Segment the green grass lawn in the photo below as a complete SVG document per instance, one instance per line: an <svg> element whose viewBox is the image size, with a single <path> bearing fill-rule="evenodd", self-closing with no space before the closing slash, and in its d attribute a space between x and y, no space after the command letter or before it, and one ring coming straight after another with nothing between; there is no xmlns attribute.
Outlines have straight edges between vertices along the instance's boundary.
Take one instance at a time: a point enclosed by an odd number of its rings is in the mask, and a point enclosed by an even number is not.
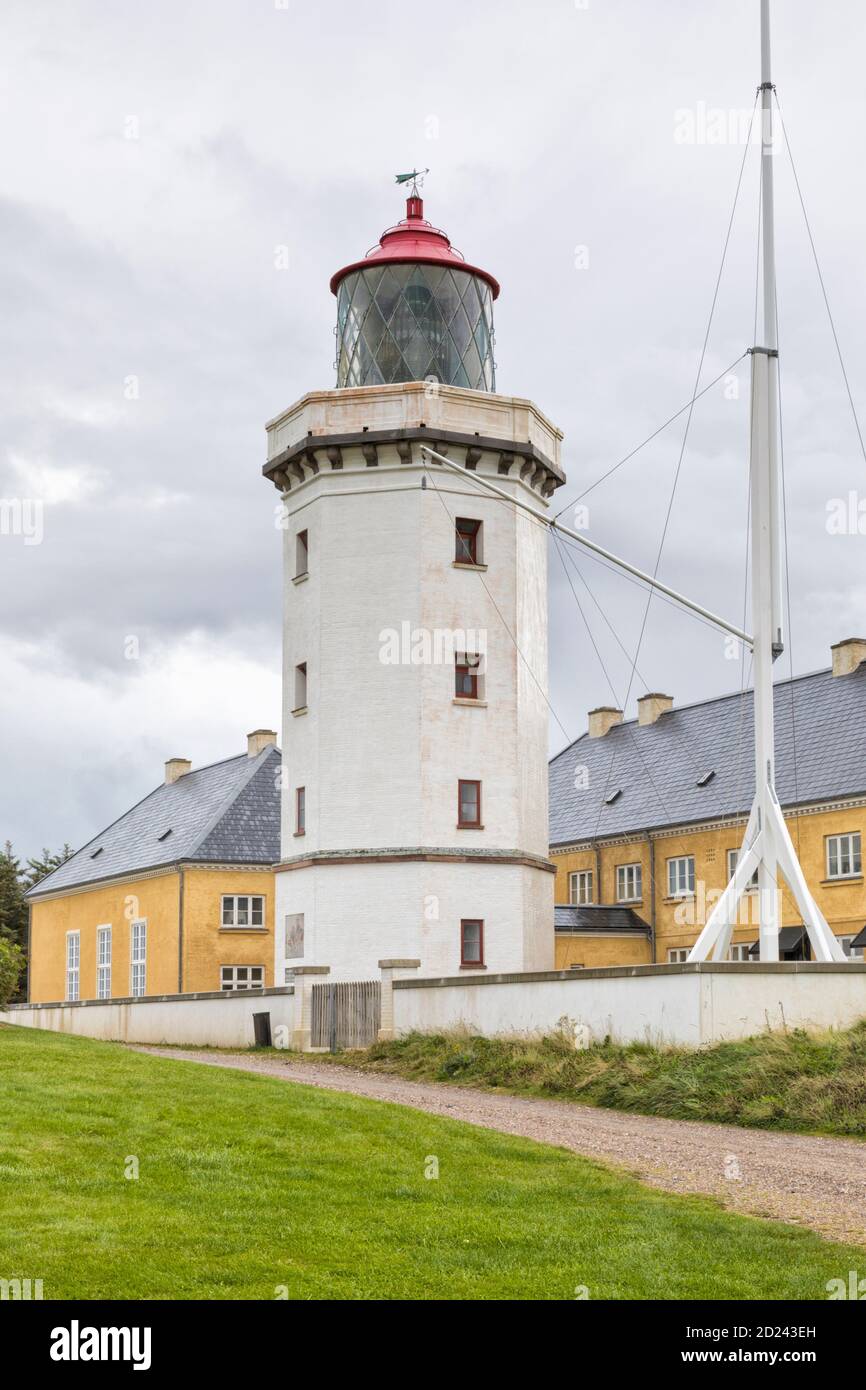
<svg viewBox="0 0 866 1390"><path fill-rule="evenodd" d="M664 1117L849 1137L866 1137L866 1025L864 1021L847 1030L810 1035L798 1029L786 1034L773 1033L696 1050L604 1043L579 1051L561 1033L538 1039L492 1039L466 1034L435 1035L417 1034L343 1056L308 1056L306 1060L342 1062L365 1070L402 1075L411 1079L458 1083L567 1100Z"/></svg>
<svg viewBox="0 0 866 1390"><path fill-rule="evenodd" d="M658 1194L619 1174L561 1151L402 1108L255 1076L129 1052L118 1046L0 1025L0 1278L42 1278L45 1298L273 1299L282 1285L292 1299L573 1299L580 1285L594 1298L825 1298L825 1283L861 1266L864 1253L786 1226L728 1214L706 1201ZM432 1155L439 1161L439 1179L424 1177ZM132 1157L138 1160L139 1179L124 1177Z"/></svg>

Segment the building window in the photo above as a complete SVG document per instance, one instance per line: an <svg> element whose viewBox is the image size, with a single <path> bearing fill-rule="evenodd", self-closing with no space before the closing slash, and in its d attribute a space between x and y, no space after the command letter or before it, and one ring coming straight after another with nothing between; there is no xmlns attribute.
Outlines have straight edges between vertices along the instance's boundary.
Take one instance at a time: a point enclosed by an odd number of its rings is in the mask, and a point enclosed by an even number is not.
<svg viewBox="0 0 866 1390"><path fill-rule="evenodd" d="M96 944L97 948L97 999L109 999L111 995L111 946L112 934L110 925L102 925L97 928Z"/></svg>
<svg viewBox="0 0 866 1390"><path fill-rule="evenodd" d="M131 922L130 976L130 994L134 997L139 997L145 995L146 985L146 939L147 925L145 920L139 920Z"/></svg>
<svg viewBox="0 0 866 1390"><path fill-rule="evenodd" d="M474 780L458 780L458 828L481 828L481 782Z"/></svg>
<svg viewBox="0 0 866 1390"><path fill-rule="evenodd" d="M847 935L837 938L840 944L846 957L852 960L864 960L864 946L855 946L852 944L855 939L854 935Z"/></svg>
<svg viewBox="0 0 866 1390"><path fill-rule="evenodd" d="M226 991L239 991L262 988L264 987L264 966L221 966L221 990Z"/></svg>
<svg viewBox="0 0 866 1390"><path fill-rule="evenodd" d="M296 537L295 558L295 578L300 578L308 574L308 533L306 529L298 533Z"/></svg>
<svg viewBox="0 0 866 1390"><path fill-rule="evenodd" d="M729 849L727 852L727 871L729 880L733 877L740 855L740 851L736 849ZM758 890L758 869L756 868L746 886L746 891L750 892Z"/></svg>
<svg viewBox="0 0 866 1390"><path fill-rule="evenodd" d="M481 700L483 696L483 678L481 657L475 654L465 653L456 653L455 658L455 699Z"/></svg>
<svg viewBox="0 0 866 1390"><path fill-rule="evenodd" d="M635 902L640 900L642 896L642 867L640 863L619 865L616 869L616 894L618 902Z"/></svg>
<svg viewBox="0 0 866 1390"><path fill-rule="evenodd" d="M569 874L569 903L574 906L593 903L593 871L577 871Z"/></svg>
<svg viewBox="0 0 866 1390"><path fill-rule="evenodd" d="M264 924L264 896L224 895L222 899L221 925L226 928L262 928Z"/></svg>
<svg viewBox="0 0 866 1390"><path fill-rule="evenodd" d="M461 938L461 967L477 967L484 965L483 942L483 921L478 919L462 919L460 924Z"/></svg>
<svg viewBox="0 0 866 1390"><path fill-rule="evenodd" d="M456 518L455 525L455 563L459 564L478 565L482 563L482 550L481 546L482 536L482 521L466 518Z"/></svg>
<svg viewBox="0 0 866 1390"><path fill-rule="evenodd" d="M300 836L305 835L305 787L301 786L296 789L296 799L295 818L296 822L295 835Z"/></svg>
<svg viewBox="0 0 866 1390"><path fill-rule="evenodd" d="M731 961L748 962L750 958L750 953L753 943L743 943L732 945L729 950L728 959Z"/></svg>
<svg viewBox="0 0 866 1390"><path fill-rule="evenodd" d="M830 879L856 877L861 875L861 832L826 837L827 877Z"/></svg>
<svg viewBox="0 0 866 1390"><path fill-rule="evenodd" d="M65 999L71 1002L80 1000L80 932L75 931L66 933L66 984Z"/></svg>
<svg viewBox="0 0 866 1390"><path fill-rule="evenodd" d="M668 963L687 963L690 950L691 948L686 947L682 948L674 948L668 949L667 956Z"/></svg>
<svg viewBox="0 0 866 1390"><path fill-rule="evenodd" d="M294 703L293 714L307 708L307 663L301 663L295 666L294 691Z"/></svg>
<svg viewBox="0 0 866 1390"><path fill-rule="evenodd" d="M693 895L695 891L695 864L693 856L681 856L667 860L668 878L668 897L682 897Z"/></svg>

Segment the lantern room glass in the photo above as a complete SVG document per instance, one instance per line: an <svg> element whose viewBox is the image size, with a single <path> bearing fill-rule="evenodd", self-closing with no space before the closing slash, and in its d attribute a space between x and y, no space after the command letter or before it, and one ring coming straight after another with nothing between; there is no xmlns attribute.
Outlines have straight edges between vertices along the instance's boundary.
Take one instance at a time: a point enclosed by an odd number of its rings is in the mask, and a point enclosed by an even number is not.
<svg viewBox="0 0 866 1390"><path fill-rule="evenodd" d="M365 268L344 277L338 288L338 387L372 385L433 379L441 383L482 391L495 391L492 296L489 284L483 278L458 269L418 264L394 265Z"/></svg>

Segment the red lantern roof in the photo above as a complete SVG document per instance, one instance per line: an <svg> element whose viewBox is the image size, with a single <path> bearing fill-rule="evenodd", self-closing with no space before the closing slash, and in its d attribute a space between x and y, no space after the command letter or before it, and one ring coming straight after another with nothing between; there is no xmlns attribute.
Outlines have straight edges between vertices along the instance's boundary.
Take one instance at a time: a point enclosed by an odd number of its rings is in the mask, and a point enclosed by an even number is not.
<svg viewBox="0 0 866 1390"><path fill-rule="evenodd" d="M487 272L466 262L461 253L453 248L447 235L423 218L423 200L416 194L407 198L406 218L383 233L378 246L370 250L364 259L346 266L334 274L330 282L330 289L335 295L342 279L353 272L385 263L418 263L449 266L480 277L490 285L494 300L498 297L500 286L494 277Z"/></svg>

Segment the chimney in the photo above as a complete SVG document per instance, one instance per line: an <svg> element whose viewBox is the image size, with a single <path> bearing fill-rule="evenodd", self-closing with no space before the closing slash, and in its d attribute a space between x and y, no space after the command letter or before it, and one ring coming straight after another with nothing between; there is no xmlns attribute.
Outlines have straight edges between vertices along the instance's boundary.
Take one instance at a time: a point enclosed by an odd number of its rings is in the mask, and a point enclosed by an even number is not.
<svg viewBox="0 0 866 1390"><path fill-rule="evenodd" d="M848 638L835 644L831 647L832 661L832 673L834 677L847 675L853 673L866 659L866 638Z"/></svg>
<svg viewBox="0 0 866 1390"><path fill-rule="evenodd" d="M588 721L590 738L599 738L605 736L611 728L622 723L623 711L612 707L601 707L589 712Z"/></svg>
<svg viewBox="0 0 866 1390"><path fill-rule="evenodd" d="M654 724L662 714L671 711L673 704L673 698L665 694L657 693L647 693L638 699L638 721L640 726L646 726Z"/></svg>
<svg viewBox="0 0 866 1390"><path fill-rule="evenodd" d="M190 760L182 758L171 758L165 762L165 784L170 785L177 781L179 778L190 772L192 765Z"/></svg>
<svg viewBox="0 0 866 1390"><path fill-rule="evenodd" d="M276 745L277 735L275 731L266 729L259 729L247 734L248 747L247 752L249 758L256 758L264 748Z"/></svg>

